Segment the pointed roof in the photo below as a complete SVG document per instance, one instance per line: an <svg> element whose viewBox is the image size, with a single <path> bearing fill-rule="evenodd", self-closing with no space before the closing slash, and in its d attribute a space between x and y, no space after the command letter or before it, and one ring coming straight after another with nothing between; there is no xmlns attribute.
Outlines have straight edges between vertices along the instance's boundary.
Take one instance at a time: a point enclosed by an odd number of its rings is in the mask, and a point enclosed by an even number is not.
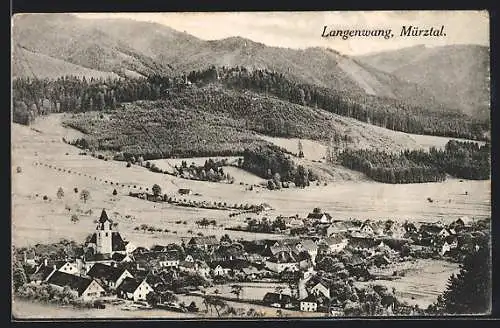
<svg viewBox="0 0 500 328"><path fill-rule="evenodd" d="M101 213L101 215L99 221L101 223L106 223L104 222L109 221L109 219L105 210L104 208Z"/></svg>

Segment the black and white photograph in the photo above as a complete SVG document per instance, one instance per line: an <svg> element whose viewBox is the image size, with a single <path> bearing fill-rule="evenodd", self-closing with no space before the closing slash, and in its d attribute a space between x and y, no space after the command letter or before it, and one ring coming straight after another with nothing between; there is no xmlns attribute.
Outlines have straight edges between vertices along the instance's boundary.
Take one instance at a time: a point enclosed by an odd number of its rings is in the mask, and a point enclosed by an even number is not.
<svg viewBox="0 0 500 328"><path fill-rule="evenodd" d="M377 11L20 13L11 17L11 178L12 320L175 319L182 320L313 319L485 316L492 313L490 49L490 17L488 11Z"/></svg>

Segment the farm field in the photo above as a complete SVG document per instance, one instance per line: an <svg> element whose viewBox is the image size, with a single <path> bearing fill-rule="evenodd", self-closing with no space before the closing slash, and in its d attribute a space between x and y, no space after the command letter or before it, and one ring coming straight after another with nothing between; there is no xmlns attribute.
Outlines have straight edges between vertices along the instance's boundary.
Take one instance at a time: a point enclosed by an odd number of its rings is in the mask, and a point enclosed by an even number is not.
<svg viewBox="0 0 500 328"><path fill-rule="evenodd" d="M426 308L437 300L437 298L446 288L447 283L450 276L459 272L459 264L440 260L426 260L420 259L413 262L405 262L392 267L396 270L405 272L405 275L394 280L383 280L381 279L368 282L355 282L355 284L361 286L369 284L376 284L386 286L390 292L394 287L396 290L396 297L401 300L406 302L410 305L417 305L421 308Z"/></svg>
<svg viewBox="0 0 500 328"><path fill-rule="evenodd" d="M118 229L131 241L143 246L174 241L190 237L199 232L219 236L227 233L234 238L279 238L279 235L266 235L222 230L220 223L224 227L237 225L244 221L245 215L228 218L231 211L211 210L178 207L173 205L148 202L128 196L129 191L145 190L157 182L162 188L162 192L180 199L225 202L229 204L256 204L267 203L274 209L264 215L306 215L317 205L337 219L357 218L434 221L450 221L464 215L478 218L491 216L490 187L492 181L473 181L450 179L442 183L394 185L365 181L339 181L323 186L312 186L305 189L283 189L279 191L271 191L261 188L248 191L245 185L216 183L187 180L151 172L139 166L126 167L124 162L98 160L90 156L79 155L80 150L62 142L62 137L75 137L80 133L60 126L61 115L53 115L39 119L31 128L16 124L12 124L12 211L13 243L20 246L29 243L57 241L61 238L82 240L95 228L93 222L104 207L119 224ZM197 229L195 222L204 217L217 220L218 228ZM171 232L153 233L135 231L134 227L144 224L164 229L168 228ZM92 197L87 203L82 202L74 191L75 186L78 190L87 189ZM179 188L189 188L200 195L182 196L176 193ZM65 193L64 199L57 199L56 193L61 186ZM73 224L69 218L75 213L79 216L79 222ZM89 208L93 210L93 215L83 215ZM22 173L16 173L17 166L21 167ZM111 194L115 188L118 193L115 197ZM41 198L45 195L51 200L45 201ZM38 165L34 163L42 163L53 166ZM178 220L186 223L176 224Z"/></svg>

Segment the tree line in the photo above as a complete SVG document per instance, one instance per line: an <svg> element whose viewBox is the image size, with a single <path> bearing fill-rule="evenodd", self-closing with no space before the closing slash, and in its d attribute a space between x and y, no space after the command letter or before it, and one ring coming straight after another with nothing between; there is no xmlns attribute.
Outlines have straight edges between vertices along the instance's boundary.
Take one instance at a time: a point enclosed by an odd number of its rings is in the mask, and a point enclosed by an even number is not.
<svg viewBox="0 0 500 328"><path fill-rule="evenodd" d="M419 150L406 150L398 154L366 149L358 150L346 149L338 155L339 162L346 167L364 173L376 181L387 183L415 183L444 181L447 174L460 178L478 180L490 179L490 143L480 146L474 142L465 142L450 140L442 151L432 147L429 151Z"/></svg>
<svg viewBox="0 0 500 328"><path fill-rule="evenodd" d="M323 109L330 112L344 116L352 117L358 120L401 132L483 140L483 133L489 129L489 122L473 119L464 114L448 110L437 105L433 108L428 108L392 99L350 93L345 91L334 90L314 85L298 83L283 74L268 70L249 70L244 67L218 68L213 66L204 71L194 71L188 74L188 79L193 82L207 83L217 80L231 87L264 92L296 104Z"/></svg>
<svg viewBox="0 0 500 328"><path fill-rule="evenodd" d="M164 99L184 89L191 83L208 83L217 81L231 88L251 90L268 94L293 103L314 108L320 108L333 113L354 118L358 120L403 132L475 139L484 139L483 133L489 129L489 122L474 120L463 114L455 112L424 108L391 99L355 94L296 82L283 74L267 70L248 70L244 67L220 68L213 66L205 70L193 71L188 74L174 77L159 75L139 78L119 79L89 79L72 76L61 77L55 80L45 79L19 78L13 81L14 122L28 124L37 116L52 112L78 112L111 110L116 108L120 103L141 100L153 100ZM269 121L269 125L275 125L275 121ZM269 126L266 130L273 129Z"/></svg>

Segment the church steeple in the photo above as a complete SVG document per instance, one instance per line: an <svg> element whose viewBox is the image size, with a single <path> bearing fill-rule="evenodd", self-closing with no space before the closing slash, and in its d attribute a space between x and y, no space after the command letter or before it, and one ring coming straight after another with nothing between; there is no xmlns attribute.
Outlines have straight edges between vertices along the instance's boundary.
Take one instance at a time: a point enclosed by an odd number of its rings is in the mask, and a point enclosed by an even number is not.
<svg viewBox="0 0 500 328"><path fill-rule="evenodd" d="M101 213L100 219L99 219L97 228L95 229L98 230L112 230L112 223L109 219L105 210L104 208Z"/></svg>
<svg viewBox="0 0 500 328"><path fill-rule="evenodd" d="M112 223L109 219L105 210L103 209L99 220L96 229L97 230L96 235L96 253L103 254L107 254L112 252Z"/></svg>

